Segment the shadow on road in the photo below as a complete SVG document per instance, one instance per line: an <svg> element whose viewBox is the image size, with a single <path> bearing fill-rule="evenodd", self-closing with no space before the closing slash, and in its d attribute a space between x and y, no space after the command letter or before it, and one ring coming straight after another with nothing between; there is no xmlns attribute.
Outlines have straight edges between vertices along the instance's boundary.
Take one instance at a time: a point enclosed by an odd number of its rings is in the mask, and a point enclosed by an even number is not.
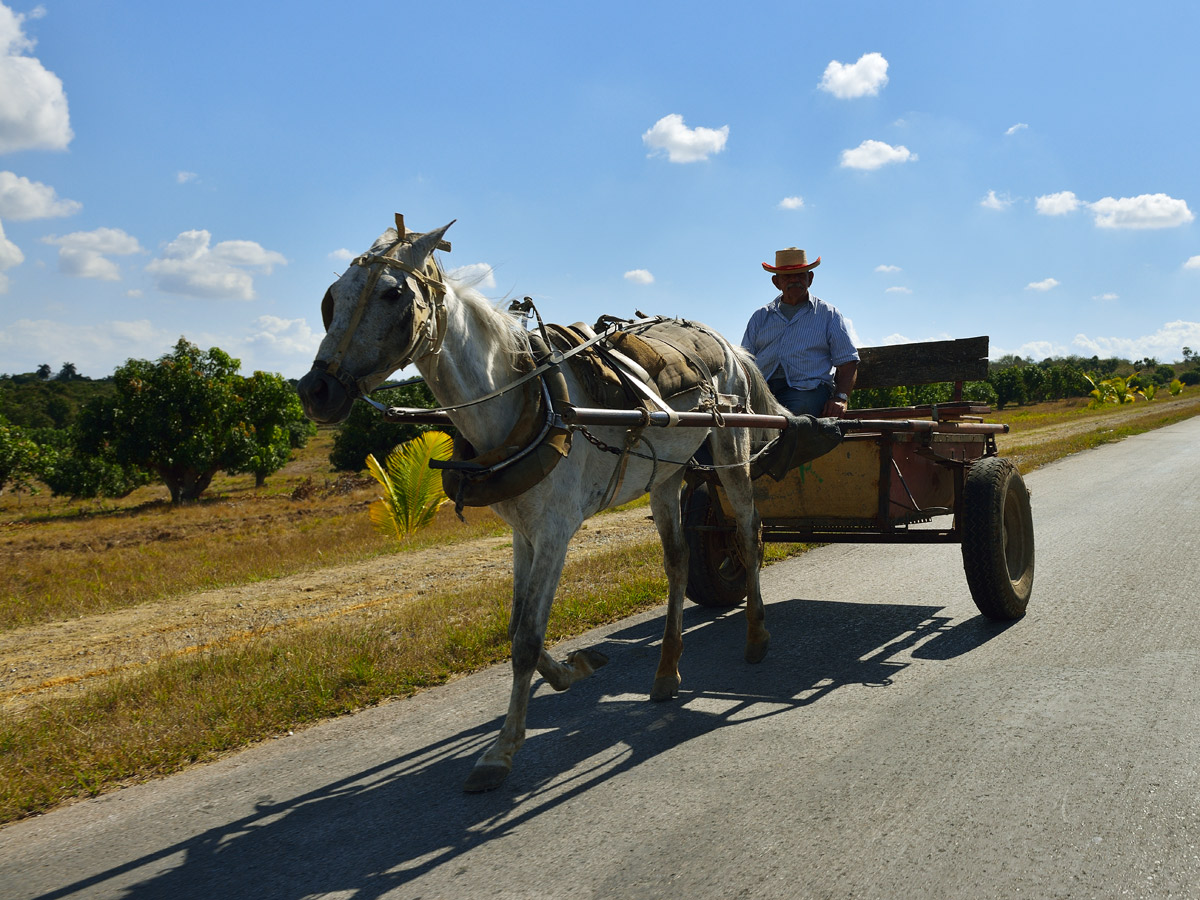
<svg viewBox="0 0 1200 900"><path fill-rule="evenodd" d="M684 683L677 701L656 705L645 700L657 660L661 620L650 620L610 635L599 647L612 658L609 665L565 694L554 694L541 684L529 706L529 736L506 785L492 794L464 795L460 790L475 756L492 740L503 718L471 724L433 744L287 800L261 802L253 813L42 896L43 900L129 885L122 896L134 898L299 898L330 895L376 898L434 869L458 862L471 849L508 835L545 812L577 802L590 789L692 739L745 722L798 710L847 685L889 686L909 663L895 658L925 641L940 645L928 658L942 660L964 653L999 633L974 619L951 628L938 607L792 600L769 605L772 647L766 662L754 667L741 662L745 625L740 609L718 614L689 604L685 614Z"/></svg>

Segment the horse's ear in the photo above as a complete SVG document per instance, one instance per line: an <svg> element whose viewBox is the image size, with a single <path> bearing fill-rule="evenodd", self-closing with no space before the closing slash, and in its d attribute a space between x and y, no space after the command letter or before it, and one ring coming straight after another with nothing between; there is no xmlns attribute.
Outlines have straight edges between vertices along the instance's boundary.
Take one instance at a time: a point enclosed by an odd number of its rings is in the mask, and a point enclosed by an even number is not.
<svg viewBox="0 0 1200 900"><path fill-rule="evenodd" d="M429 257L437 247L446 231L457 221L453 220L441 227L420 236L413 244L413 258L423 260Z"/></svg>

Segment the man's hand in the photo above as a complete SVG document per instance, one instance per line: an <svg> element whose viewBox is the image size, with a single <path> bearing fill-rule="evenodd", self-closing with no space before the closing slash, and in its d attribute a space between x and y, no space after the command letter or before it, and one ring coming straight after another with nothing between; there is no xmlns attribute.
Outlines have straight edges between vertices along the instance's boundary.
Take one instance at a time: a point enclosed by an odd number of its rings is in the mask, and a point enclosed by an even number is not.
<svg viewBox="0 0 1200 900"><path fill-rule="evenodd" d="M822 412L822 417L826 417L839 418L843 417L847 407L847 401L835 399L832 396L826 403Z"/></svg>

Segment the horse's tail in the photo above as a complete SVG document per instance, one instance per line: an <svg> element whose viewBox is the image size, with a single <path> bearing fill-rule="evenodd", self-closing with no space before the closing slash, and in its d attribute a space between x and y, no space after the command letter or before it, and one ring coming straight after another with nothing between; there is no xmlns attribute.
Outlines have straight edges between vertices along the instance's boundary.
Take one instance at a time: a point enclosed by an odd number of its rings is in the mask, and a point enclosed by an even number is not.
<svg viewBox="0 0 1200 900"><path fill-rule="evenodd" d="M789 410L781 404L770 390L766 380L758 367L752 354L740 346L731 345L734 353L746 376L748 387L747 411L752 413L790 416ZM758 446L768 442L778 436L778 429L751 429L751 445Z"/></svg>

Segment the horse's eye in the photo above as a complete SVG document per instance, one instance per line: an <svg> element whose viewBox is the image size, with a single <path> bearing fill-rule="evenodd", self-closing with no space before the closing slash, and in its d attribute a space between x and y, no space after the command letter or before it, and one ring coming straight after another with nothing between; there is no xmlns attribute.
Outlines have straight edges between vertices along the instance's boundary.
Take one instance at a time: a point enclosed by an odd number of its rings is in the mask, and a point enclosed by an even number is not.
<svg viewBox="0 0 1200 900"><path fill-rule="evenodd" d="M409 291L407 284L401 284L385 288L380 294L381 298L389 302L396 302L408 295Z"/></svg>

